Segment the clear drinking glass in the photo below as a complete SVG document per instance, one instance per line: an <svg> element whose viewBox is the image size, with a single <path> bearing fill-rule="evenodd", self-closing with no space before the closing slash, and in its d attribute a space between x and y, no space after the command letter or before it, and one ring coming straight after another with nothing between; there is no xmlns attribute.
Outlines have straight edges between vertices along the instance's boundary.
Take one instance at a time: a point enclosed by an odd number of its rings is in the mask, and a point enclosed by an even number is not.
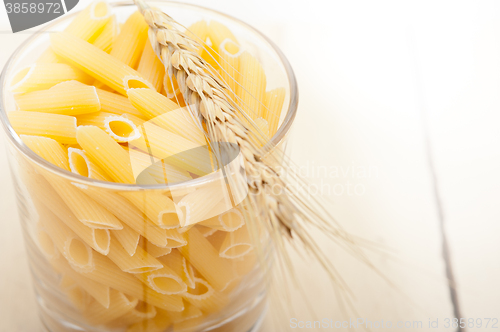
<svg viewBox="0 0 500 332"><path fill-rule="evenodd" d="M16 192L21 221L40 312L44 328L51 332L68 331L193 331L256 331L265 311L265 278L256 267L255 260L244 257L231 265L231 271L218 271L222 273L236 273L239 278L224 289L210 293L208 302L200 303L203 319L182 320L179 315L165 314L165 319L161 321L162 309L170 310L172 295L154 292L137 276L145 271L137 270L127 273L113 263L103 254L109 240L112 246L120 234L114 232L77 225L78 221L60 192L84 192L84 197L119 215L123 224L130 225L138 218L137 211L147 216L146 207L130 204L130 196L145 201L158 200L199 190L219 180L214 173L181 183L165 185L132 185L99 181L77 175L57 167L38 156L25 145L9 123L7 113L17 108L7 85L18 70L33 63L49 44L49 33L63 30L77 12L55 21L33 36L17 49L4 68L1 78L1 119L6 135L9 161ZM297 110L298 94L294 74L285 57L271 41L250 26L232 17L199 6L163 1L150 1L150 5L161 9L186 26L202 19L219 21L230 28L244 47L261 61L266 73L268 88L286 87L286 98L283 106L281 125L271 141L282 150ZM143 226L136 226L135 232L141 235L140 247L144 256L157 256L162 249L163 229L143 221ZM196 279L195 288L189 290L193 301L181 300L186 308L203 301L201 296L207 293L207 287ZM130 3L113 3L113 9L121 22L137 9ZM190 261L181 258L182 270L174 271L193 284L191 279L200 277L196 269L190 270ZM170 289L172 279L156 279L158 289ZM188 255L201 255L193 244ZM102 249L102 254L92 249L89 244ZM133 208L120 206L124 202Z"/></svg>

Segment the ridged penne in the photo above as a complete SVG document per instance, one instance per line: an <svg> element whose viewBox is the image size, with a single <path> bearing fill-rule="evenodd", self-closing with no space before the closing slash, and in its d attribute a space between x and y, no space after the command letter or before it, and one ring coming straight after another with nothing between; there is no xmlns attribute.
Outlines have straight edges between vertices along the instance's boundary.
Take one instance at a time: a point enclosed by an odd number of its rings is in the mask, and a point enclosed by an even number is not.
<svg viewBox="0 0 500 332"><path fill-rule="evenodd" d="M45 178L31 170L27 169L23 174L24 179L29 185L29 189L33 199L37 199L49 209L86 243L88 245L98 252L105 255L109 252L110 238L109 230L105 229L94 229L84 225L78 220L57 193L47 181Z"/></svg>
<svg viewBox="0 0 500 332"><path fill-rule="evenodd" d="M184 196L177 204L178 208L182 212L180 220L181 226L182 227L193 225L214 216L206 214L210 211L224 198L217 189L210 187L205 188L200 188L195 191Z"/></svg>
<svg viewBox="0 0 500 332"><path fill-rule="evenodd" d="M220 53L220 46L224 40L228 39L237 45L239 44L236 38L232 32L226 26L219 22L212 20L209 25L208 36L212 43L212 47L216 53Z"/></svg>
<svg viewBox="0 0 500 332"><path fill-rule="evenodd" d="M104 285L93 280L87 278L83 276L79 273L72 269L64 259L60 258L52 262L53 266L61 273L74 280L77 285L82 288L101 305L106 308L108 308L110 304L110 288L108 285Z"/></svg>
<svg viewBox="0 0 500 332"><path fill-rule="evenodd" d="M210 218L200 222L199 225L209 227L213 229L224 231L231 232L235 231L240 228L245 224L244 218L242 214L238 209L234 208L214 217Z"/></svg>
<svg viewBox="0 0 500 332"><path fill-rule="evenodd" d="M276 88L265 93L263 117L268 121L269 125L269 137L275 134L278 128L281 114L283 106L286 93L285 88Z"/></svg>
<svg viewBox="0 0 500 332"><path fill-rule="evenodd" d="M78 286L75 286L75 287L68 289L63 290L67 297L74 306L76 308L81 311L85 309L91 302L91 299L87 292L82 288Z"/></svg>
<svg viewBox="0 0 500 332"><path fill-rule="evenodd" d="M125 198L116 193L96 188L89 187L84 192L90 197L104 206L124 223L147 239L152 243L163 248L167 245L166 231L155 225L145 214L132 204Z"/></svg>
<svg viewBox="0 0 500 332"><path fill-rule="evenodd" d="M178 228L174 228L176 229L166 229L167 247L172 248L178 248L186 245L187 243L186 237L180 232Z"/></svg>
<svg viewBox="0 0 500 332"><path fill-rule="evenodd" d="M110 250L107 256L110 260L114 262L122 271L129 273L145 273L154 271L162 268L162 264L156 259L145 251L142 247L137 247L135 252L132 256L125 250L121 244L113 234L111 240Z"/></svg>
<svg viewBox="0 0 500 332"><path fill-rule="evenodd" d="M125 183L135 183L132 171L129 157L126 151L105 132L99 128L94 126L81 126L77 128L77 140L80 145L86 151L87 155L115 181Z"/></svg>
<svg viewBox="0 0 500 332"><path fill-rule="evenodd" d="M101 104L101 111L111 113L118 115L127 114L131 114L140 118L144 118L143 117L142 113L137 110L130 102L127 97L111 92L96 88L96 91Z"/></svg>
<svg viewBox="0 0 500 332"><path fill-rule="evenodd" d="M219 253L220 257L231 259L240 258L244 256L253 250L254 246L252 242L247 227L242 227L234 232L228 232L225 237L219 249Z"/></svg>
<svg viewBox="0 0 500 332"><path fill-rule="evenodd" d="M206 144L205 134L195 121L187 108L183 107L184 108L179 108L157 116L148 121L149 122L169 131L197 144L202 145Z"/></svg>
<svg viewBox="0 0 500 332"><path fill-rule="evenodd" d="M112 47L110 54L117 59L124 63L131 68L135 68L139 62L143 48L148 38L148 26L139 10L130 15L127 19L123 26L120 28L120 32L114 41Z"/></svg>
<svg viewBox="0 0 500 332"><path fill-rule="evenodd" d="M111 178L97 165L88 158L84 150L78 148L68 147L68 155L69 165L71 172L86 177L98 180L105 181L111 181Z"/></svg>
<svg viewBox="0 0 500 332"><path fill-rule="evenodd" d="M80 222L88 227L96 229L106 229L119 230L124 228L117 218L102 206L83 193L79 188L62 179L51 174L46 174L45 177Z"/></svg>
<svg viewBox="0 0 500 332"><path fill-rule="evenodd" d="M218 51L220 59L220 73L221 77L226 84L230 89L232 93L228 94L234 99L234 94L240 78L239 70L240 66L240 56L243 52L243 48L242 48L233 40L229 38L225 38L219 46Z"/></svg>
<svg viewBox="0 0 500 332"><path fill-rule="evenodd" d="M220 292L215 291L213 287L205 280L200 278L195 278L195 289L190 289L185 293L182 294L183 298L190 303L196 307L207 313L216 312L220 310L228 304L229 300L225 294Z"/></svg>
<svg viewBox="0 0 500 332"><path fill-rule="evenodd" d="M164 67L162 63L154 51L151 44L148 39L145 44L138 66L137 71L155 87L156 91L161 92L163 87L163 82L165 71Z"/></svg>
<svg viewBox="0 0 500 332"><path fill-rule="evenodd" d="M120 28L115 15L112 15L107 22L101 32L97 37L93 43L94 46L108 53L111 51L113 43L118 35Z"/></svg>
<svg viewBox="0 0 500 332"><path fill-rule="evenodd" d="M160 309L156 309L156 307L145 302L139 300L135 307L124 315L107 325L114 327L117 326L129 326L142 321L154 318L157 314L157 310L162 310Z"/></svg>
<svg viewBox="0 0 500 332"><path fill-rule="evenodd" d="M81 274L90 279L111 287L127 295L137 298L150 304L166 310L175 311L182 311L184 308L181 297L177 295L166 295L158 293L146 286L131 274L122 271L112 262L106 256L97 255L94 259L96 267L92 272Z"/></svg>
<svg viewBox="0 0 500 332"><path fill-rule="evenodd" d="M160 257L165 256L171 253L173 249L169 247L160 247L152 243L146 239L141 237L139 245L147 252L151 255L156 258Z"/></svg>
<svg viewBox="0 0 500 332"><path fill-rule="evenodd" d="M186 233L187 241L187 245L179 248L178 249L181 253L212 286L216 290L223 290L236 276L230 262L223 258L219 257L219 253L201 233L196 228L192 228Z"/></svg>
<svg viewBox="0 0 500 332"><path fill-rule="evenodd" d="M127 142L132 141L139 138L141 134L134 122L129 119L125 116L112 115L105 118L104 121L104 127L109 136L119 143L123 143Z"/></svg>
<svg viewBox="0 0 500 332"><path fill-rule="evenodd" d="M239 79L239 83L236 87L236 93L239 98L237 102L240 106L251 118L256 119L260 116L262 116L263 105L266 88L266 78L264 70L258 60L246 51L241 54L239 58L239 66L238 70L240 74Z"/></svg>
<svg viewBox="0 0 500 332"><path fill-rule="evenodd" d="M17 111L7 112L10 122L17 134L22 135L42 136L51 138L63 144L76 144L76 118L71 116L56 114L33 112Z"/></svg>
<svg viewBox="0 0 500 332"><path fill-rule="evenodd" d="M152 221L161 228L175 228L179 226L179 221L178 212L175 203L168 197L160 192L152 191L131 191L129 192L122 192L119 194L127 199L147 216Z"/></svg>
<svg viewBox="0 0 500 332"><path fill-rule="evenodd" d="M99 0L94 2L83 10L69 25L64 31L83 40L91 42L97 37L97 35L103 28L110 19L112 9L106 1L102 0Z"/></svg>
<svg viewBox="0 0 500 332"><path fill-rule="evenodd" d="M139 244L140 237L141 237L139 233L134 230L126 224L123 224L123 229L119 230L111 230L112 234L118 241L126 252L132 257L136 252L137 248Z"/></svg>
<svg viewBox="0 0 500 332"><path fill-rule="evenodd" d="M132 87L137 87L152 88L151 84L144 83L145 79L136 71L95 46L77 38L74 38L69 34L63 32L51 34L51 46L55 53L69 62L74 64L83 71L125 96L127 88Z"/></svg>
<svg viewBox="0 0 500 332"><path fill-rule="evenodd" d="M217 232L217 229L208 227L207 226L203 226L199 224L195 226L200 232L203 236L207 238L208 237L212 235Z"/></svg>
<svg viewBox="0 0 500 332"><path fill-rule="evenodd" d="M97 302L92 303L85 309L83 313L85 317L90 323L99 325L107 323L126 314L132 310L138 303L138 299L132 299L128 297L124 294L118 291L111 289L110 294L110 303L108 308L101 305Z"/></svg>
<svg viewBox="0 0 500 332"><path fill-rule="evenodd" d="M30 148L34 152L41 157L51 163L65 170L70 170L66 152L60 143L53 139L39 136L19 135L24 144Z"/></svg>
<svg viewBox="0 0 500 332"><path fill-rule="evenodd" d="M36 62L36 63L40 64L59 63L62 61L60 57L57 56L50 46L39 56L39 57Z"/></svg>
<svg viewBox="0 0 500 332"><path fill-rule="evenodd" d="M80 70L66 64L58 63L35 63L18 71L13 77L12 81L10 83L10 91L13 93L25 93L40 90L46 90L64 81L75 80L89 85L92 81L92 78Z"/></svg>
<svg viewBox="0 0 500 332"><path fill-rule="evenodd" d="M44 254L47 259L52 260L58 258L60 253L59 252L54 242L50 236L44 228L39 225L38 224L37 231L37 239L38 245L42 254Z"/></svg>
<svg viewBox="0 0 500 332"><path fill-rule="evenodd" d="M49 89L31 92L16 96L15 99L20 111L27 111L49 113L68 115L75 115L96 112L101 108L99 100L95 87L79 84L75 81L67 81L55 85Z"/></svg>
<svg viewBox="0 0 500 332"><path fill-rule="evenodd" d="M173 249L170 254L159 258L160 262L165 266L169 268L176 273L177 276L180 276L184 284L186 284L190 288L195 288L194 281L194 272L192 267L180 253L177 249Z"/></svg>
<svg viewBox="0 0 500 332"><path fill-rule="evenodd" d="M208 33L208 25L206 21L205 20L201 20L197 22L196 22L189 26L185 32L186 34L187 35L199 42L202 46L197 50L199 55L201 55L203 51L203 44L207 41Z"/></svg>
<svg viewBox="0 0 500 332"><path fill-rule="evenodd" d="M158 116L173 110L179 108L179 106L166 97L152 89L140 88L135 89L129 89L127 92L128 97L130 102L142 115L148 119L152 119Z"/></svg>
<svg viewBox="0 0 500 332"><path fill-rule="evenodd" d="M163 265L162 268L155 271L145 273L135 274L136 277L151 288L159 293L168 295L179 294L183 293L187 291L187 286L182 279L181 275L177 274L174 270L167 265Z"/></svg>
<svg viewBox="0 0 500 332"><path fill-rule="evenodd" d="M49 235L58 250L75 270L79 272L87 272L93 270L95 267L93 261L93 250L86 244L80 240L78 236L53 213L46 207L42 204L39 204L38 211L40 217L40 221Z"/></svg>
<svg viewBox="0 0 500 332"><path fill-rule="evenodd" d="M269 126L268 122L264 118L260 117L255 120L256 127L257 126L260 131L264 136L265 139L269 138Z"/></svg>

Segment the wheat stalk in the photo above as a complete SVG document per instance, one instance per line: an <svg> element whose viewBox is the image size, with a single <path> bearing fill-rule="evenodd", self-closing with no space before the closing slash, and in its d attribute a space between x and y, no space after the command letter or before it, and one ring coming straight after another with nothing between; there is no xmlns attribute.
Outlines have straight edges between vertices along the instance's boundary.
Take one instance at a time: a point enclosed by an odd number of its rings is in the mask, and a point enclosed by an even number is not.
<svg viewBox="0 0 500 332"><path fill-rule="evenodd" d="M337 243L373 267L350 235L346 233L326 211L323 205L314 199L308 199L302 194L292 189L286 179L281 176L277 166L277 158L272 154L264 155L261 148L264 138L251 119L232 99L230 95L234 96L212 67L197 53L198 48L203 45L184 32L184 28L172 18L158 9L151 8L142 0L134 0L149 27L149 37L153 48L165 67L166 77L175 78L186 104L190 104L192 115L204 125L209 142L226 142L238 145L243 156L247 180L249 205L257 212L258 223L265 223L281 253L285 252L284 247L287 240L300 243L300 247L311 253L329 274L333 282L343 290L348 291L347 286L326 255L319 248L309 230L309 225L319 229ZM289 259L285 254L283 263L291 266ZM267 152L273 147L268 147Z"/></svg>

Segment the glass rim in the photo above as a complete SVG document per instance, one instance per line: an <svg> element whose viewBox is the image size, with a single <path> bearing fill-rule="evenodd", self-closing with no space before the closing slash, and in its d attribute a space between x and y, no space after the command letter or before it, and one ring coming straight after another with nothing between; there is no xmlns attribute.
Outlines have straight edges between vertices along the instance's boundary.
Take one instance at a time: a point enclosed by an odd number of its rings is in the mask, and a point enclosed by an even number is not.
<svg viewBox="0 0 500 332"><path fill-rule="evenodd" d="M77 15L82 11L77 11L57 19L38 31L24 41L13 53L5 64L0 76L0 120L8 140L25 156L43 168L66 179L77 181L78 183L113 190L119 190L123 191L134 190L163 190L168 189L173 191L206 183L217 179L217 173L215 172L188 181L170 184L144 185L103 181L90 178L65 170L49 162L38 155L28 147L24 143L11 125L8 119L4 96L7 92L7 73L11 68L12 64L23 52L41 33L45 32L64 21ZM151 2L159 2L174 6L200 9L204 11L224 17L237 23L254 33L265 41L275 53L278 57L285 70L288 80L290 97L286 115L274 136L272 136L268 142L274 147L284 140L289 132L297 112L298 104L298 88L296 79L292 67L283 53L274 42L258 30L250 25L234 17L218 11L202 6L174 1L160 0L154 0ZM109 2L110 6L115 7L133 6L134 4L129 1L120 1L118 2Z"/></svg>

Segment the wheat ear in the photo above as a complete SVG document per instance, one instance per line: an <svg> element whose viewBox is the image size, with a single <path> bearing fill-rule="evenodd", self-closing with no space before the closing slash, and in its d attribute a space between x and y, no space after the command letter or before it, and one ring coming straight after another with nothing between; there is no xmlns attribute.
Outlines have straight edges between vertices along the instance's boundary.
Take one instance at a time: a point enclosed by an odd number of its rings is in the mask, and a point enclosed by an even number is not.
<svg viewBox="0 0 500 332"><path fill-rule="evenodd" d="M149 27L149 38L156 53L164 65L167 77L175 77L185 102L190 105L191 114L206 128L206 136L210 142L225 142L238 145L243 156L248 188L248 201L258 217L257 221L269 230L276 246L283 254L286 240L291 240L316 258L330 276L336 286L348 291L347 286L328 258L317 245L315 239L310 232L311 226L319 229L338 244L375 269L359 248L357 241L344 231L318 200L309 199L299 192L290 188L288 181L280 173L277 159L273 153L265 155L261 148L264 138L251 119L231 98L232 93L213 68L197 54L197 49L202 45L182 31L183 27L172 18L158 9L151 8L142 0L134 0ZM282 258L285 265L291 264L287 257ZM273 147L268 147L267 152Z"/></svg>

